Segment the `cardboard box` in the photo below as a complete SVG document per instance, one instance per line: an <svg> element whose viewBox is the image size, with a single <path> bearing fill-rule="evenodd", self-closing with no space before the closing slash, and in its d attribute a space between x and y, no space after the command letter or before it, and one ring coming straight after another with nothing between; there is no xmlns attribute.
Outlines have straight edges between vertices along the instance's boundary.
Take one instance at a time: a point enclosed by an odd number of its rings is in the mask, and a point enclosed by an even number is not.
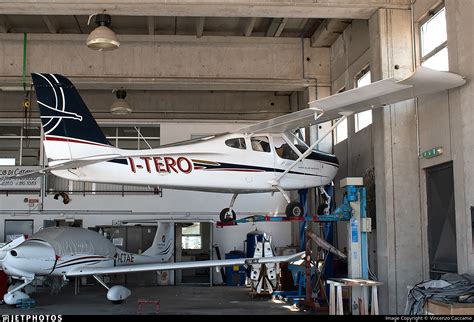
<svg viewBox="0 0 474 322"><path fill-rule="evenodd" d="M474 315L474 303L446 303L433 300L429 299L425 305L425 313L429 315Z"/></svg>

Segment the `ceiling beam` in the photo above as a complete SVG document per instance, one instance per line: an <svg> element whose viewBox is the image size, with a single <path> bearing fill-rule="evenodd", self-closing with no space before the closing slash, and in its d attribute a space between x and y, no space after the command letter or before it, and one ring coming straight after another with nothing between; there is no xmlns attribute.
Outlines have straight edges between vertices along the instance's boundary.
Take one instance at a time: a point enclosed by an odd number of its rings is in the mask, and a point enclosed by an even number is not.
<svg viewBox="0 0 474 322"><path fill-rule="evenodd" d="M112 2L104 0L71 0L67 1L47 0L19 0L13 1L0 1L0 10L1 14L22 15L89 15L95 12L106 12L111 15L138 16L178 16L211 17L258 17L321 18L362 19L368 19L377 9L410 9L410 0L361 0L357 1L351 0L327 0L323 1L291 0L272 1L264 0L244 0L234 1L212 0L207 1L197 0L178 1L160 0L153 1L145 0L117 0Z"/></svg>
<svg viewBox="0 0 474 322"><path fill-rule="evenodd" d="M274 37L275 33L277 30L280 24L281 20L280 18L273 18L265 34L266 37Z"/></svg>
<svg viewBox="0 0 474 322"><path fill-rule="evenodd" d="M311 37L311 47L330 47L335 41L343 32L351 22L350 20L338 19L326 19L316 30Z"/></svg>
<svg viewBox="0 0 474 322"><path fill-rule="evenodd" d="M288 20L288 18L283 18L280 23L274 35L274 37L279 37L281 34Z"/></svg>
<svg viewBox="0 0 474 322"><path fill-rule="evenodd" d="M180 77L109 77L92 77L72 76L68 78L78 90L112 90L122 87L128 90L207 90L258 91L302 91L306 88L312 86L316 86L316 79L268 79L258 78L254 79L244 78L234 78L230 79L222 78ZM22 83L22 76L0 76L0 92L9 89L10 91L14 89L20 92L24 89L17 85Z"/></svg>
<svg viewBox="0 0 474 322"><path fill-rule="evenodd" d="M196 23L196 34L197 38L198 38L202 37L204 29L205 17L198 17Z"/></svg>
<svg viewBox="0 0 474 322"><path fill-rule="evenodd" d="M43 21L46 25L50 33L58 33L59 28L57 23L53 21L53 19L52 18L45 15L42 16Z"/></svg>
<svg viewBox="0 0 474 322"><path fill-rule="evenodd" d="M153 16L149 16L148 18L147 16L148 33L150 35L154 35L155 33L155 18Z"/></svg>
<svg viewBox="0 0 474 322"><path fill-rule="evenodd" d="M243 34L245 37L249 37L251 34L254 28L255 23L257 18L255 17L250 17L252 18L248 18L247 22L244 29Z"/></svg>
<svg viewBox="0 0 474 322"><path fill-rule="evenodd" d="M309 20L309 18L305 18L301 19L301 20L299 24L299 29L304 29Z"/></svg>

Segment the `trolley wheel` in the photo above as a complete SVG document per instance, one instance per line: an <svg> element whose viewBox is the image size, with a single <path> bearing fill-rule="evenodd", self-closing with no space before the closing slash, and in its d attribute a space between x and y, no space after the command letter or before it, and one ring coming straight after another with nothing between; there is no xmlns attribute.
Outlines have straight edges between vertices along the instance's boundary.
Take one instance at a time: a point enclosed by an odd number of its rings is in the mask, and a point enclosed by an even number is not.
<svg viewBox="0 0 474 322"><path fill-rule="evenodd" d="M303 217L304 215L304 210L300 203L295 201L293 202L291 202L287 205L286 210L285 212L288 218L295 217Z"/></svg>
<svg viewBox="0 0 474 322"><path fill-rule="evenodd" d="M223 222L232 222L236 220L236 213L232 210L231 212L229 208L224 208L220 213L220 221Z"/></svg>

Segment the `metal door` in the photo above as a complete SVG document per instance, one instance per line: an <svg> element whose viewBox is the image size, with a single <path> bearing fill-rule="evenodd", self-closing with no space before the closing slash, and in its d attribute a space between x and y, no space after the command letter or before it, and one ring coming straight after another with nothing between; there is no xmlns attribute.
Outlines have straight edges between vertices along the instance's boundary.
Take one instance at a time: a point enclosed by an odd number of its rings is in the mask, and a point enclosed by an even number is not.
<svg viewBox="0 0 474 322"><path fill-rule="evenodd" d="M33 233L33 220L5 220L4 238L5 242L8 242L22 234L27 236L31 236Z"/></svg>
<svg viewBox="0 0 474 322"><path fill-rule="evenodd" d="M440 165L426 169L427 198L428 232L428 240L430 271L430 278L437 278L442 274L446 272L457 272L456 233L455 214L454 191L453 169L452 162Z"/></svg>

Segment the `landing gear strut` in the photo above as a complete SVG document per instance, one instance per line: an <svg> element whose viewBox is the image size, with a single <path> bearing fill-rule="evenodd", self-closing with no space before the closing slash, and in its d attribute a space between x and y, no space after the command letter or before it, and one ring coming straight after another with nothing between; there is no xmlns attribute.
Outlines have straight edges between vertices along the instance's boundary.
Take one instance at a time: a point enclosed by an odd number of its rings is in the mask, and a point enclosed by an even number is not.
<svg viewBox="0 0 474 322"><path fill-rule="evenodd" d="M321 185L319 188L319 191L322 197L322 204L319 205L317 213L319 214L317 215L326 215L330 213L331 197L325 190Z"/></svg>
<svg viewBox="0 0 474 322"><path fill-rule="evenodd" d="M236 214L234 210L232 209L238 194L234 194L231 200L229 208L224 208L220 213L220 221L223 222L232 222L236 220Z"/></svg>
<svg viewBox="0 0 474 322"><path fill-rule="evenodd" d="M4 295L3 299L6 304L10 305L14 305L21 301L21 300L28 299L29 295L24 292L20 291L20 290L28 285L33 282L34 278L27 278L25 277L21 279L25 282L21 284L12 288Z"/></svg>
<svg viewBox="0 0 474 322"><path fill-rule="evenodd" d="M295 201L291 201L290 197L288 195L278 184L274 184L274 186L283 196L287 202L288 204L286 208L285 213L288 218L297 217L303 217L304 215L304 210L301 204L300 203Z"/></svg>

